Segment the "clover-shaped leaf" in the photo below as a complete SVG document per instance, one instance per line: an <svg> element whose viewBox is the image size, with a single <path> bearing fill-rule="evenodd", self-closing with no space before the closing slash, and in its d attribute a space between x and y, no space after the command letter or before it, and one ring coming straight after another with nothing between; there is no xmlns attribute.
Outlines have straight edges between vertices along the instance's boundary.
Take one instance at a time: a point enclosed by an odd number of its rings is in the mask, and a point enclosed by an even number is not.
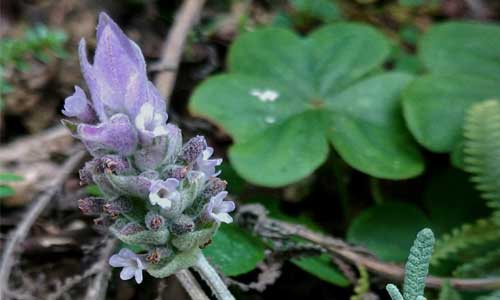
<svg viewBox="0 0 500 300"><path fill-rule="evenodd" d="M430 73L416 79L403 93L403 105L405 118L410 130L418 141L430 150L437 152L449 152L458 147L462 137L462 126L466 109L475 102L500 97L500 26L466 22L450 22L432 27L423 37L419 44L419 55L426 68Z"/></svg>
<svg viewBox="0 0 500 300"><path fill-rule="evenodd" d="M274 187L292 183L309 175L327 159L329 142L352 167L376 177L391 179L401 179L416 176L423 171L422 159L405 127L400 110L399 97L401 90L413 79L410 75L402 73L383 73L381 68L390 53L390 45L383 35L368 26L346 23L341 23L320 28L304 39L285 29L267 28L244 34L233 43L229 55L229 73L210 78L199 87L191 98L190 108L192 112L207 118L224 128L233 138L235 143L229 151L229 157L235 169L242 177L256 184Z"/></svg>

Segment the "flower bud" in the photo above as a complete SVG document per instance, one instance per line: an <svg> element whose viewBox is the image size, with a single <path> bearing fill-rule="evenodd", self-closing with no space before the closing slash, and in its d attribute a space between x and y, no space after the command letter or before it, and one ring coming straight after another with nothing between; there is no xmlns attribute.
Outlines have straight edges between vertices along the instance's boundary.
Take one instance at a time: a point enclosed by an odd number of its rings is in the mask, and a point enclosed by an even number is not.
<svg viewBox="0 0 500 300"><path fill-rule="evenodd" d="M121 175L129 173L133 170L132 169L128 161L125 159L117 155L106 155L101 158L100 161L99 167L99 171L102 171L102 173L110 172L114 174Z"/></svg>
<svg viewBox="0 0 500 300"><path fill-rule="evenodd" d="M80 185L84 185L89 184L94 182L93 179L93 175L95 172L95 164L96 166L95 159L85 163L84 167L79 170L80 184Z"/></svg>
<svg viewBox="0 0 500 300"><path fill-rule="evenodd" d="M157 264L163 259L171 257L173 255L173 251L171 249L164 247L154 247L153 249L149 250L148 255L147 253L146 260L149 262L153 264Z"/></svg>
<svg viewBox="0 0 500 300"><path fill-rule="evenodd" d="M112 185L120 194L125 195L133 196L141 198L147 198L149 193L149 189L151 185L151 180L147 177L142 175L136 176L124 176L109 174L107 174L107 178L108 178Z"/></svg>
<svg viewBox="0 0 500 300"><path fill-rule="evenodd" d="M98 215L102 213L103 211L103 206L105 202L106 201L102 198L96 197L86 197L88 198L79 199L78 202L78 206L82 213L86 215Z"/></svg>
<svg viewBox="0 0 500 300"><path fill-rule="evenodd" d="M129 223L119 230L120 234L125 235L133 235L146 230L145 229L143 226L142 226L136 223Z"/></svg>
<svg viewBox="0 0 500 300"><path fill-rule="evenodd" d="M119 197L108 202L103 206L103 210L107 213L112 217L117 217L119 214L124 213L130 212L132 210L132 206L131 202L127 199L123 197Z"/></svg>
<svg viewBox="0 0 500 300"><path fill-rule="evenodd" d="M146 214L145 220L146 226L149 230L156 231L160 230L164 225L165 221L164 217L159 214L151 211Z"/></svg>
<svg viewBox="0 0 500 300"><path fill-rule="evenodd" d="M191 232L193 231L195 226L194 222L192 218L186 215L183 214L179 216L170 224L170 230L172 234L177 235L181 235L185 233Z"/></svg>
<svg viewBox="0 0 500 300"><path fill-rule="evenodd" d="M205 186L200 195L200 199L201 198L205 200L215 196L219 193L225 190L228 182L217 177L212 177L210 178L209 178Z"/></svg>
<svg viewBox="0 0 500 300"><path fill-rule="evenodd" d="M162 171L162 177L167 178L174 178L180 181L186 177L189 170L189 168L185 166L173 165L169 165L164 169Z"/></svg>
<svg viewBox="0 0 500 300"><path fill-rule="evenodd" d="M99 228L97 229L105 229L113 223L113 221L110 217L105 215L101 215L100 217L93 220L94 224Z"/></svg>
<svg viewBox="0 0 500 300"><path fill-rule="evenodd" d="M195 161L201 154L206 148L207 146L205 139L203 136L197 136L192 138L183 146L182 151L180 157L181 160L187 163L191 163Z"/></svg>

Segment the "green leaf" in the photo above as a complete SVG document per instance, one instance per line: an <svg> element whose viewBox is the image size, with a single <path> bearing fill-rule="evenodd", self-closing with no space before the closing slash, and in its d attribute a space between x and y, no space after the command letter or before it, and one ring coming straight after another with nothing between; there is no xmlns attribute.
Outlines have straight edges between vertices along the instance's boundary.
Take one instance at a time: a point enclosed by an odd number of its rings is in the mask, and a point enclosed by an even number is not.
<svg viewBox="0 0 500 300"><path fill-rule="evenodd" d="M330 106L333 112L330 119L330 130L328 134L331 142L344 160L352 166L369 174L376 177L391 179L398 179L416 176L422 172L424 168L420 154L414 145L404 126L404 122L400 114L398 96L403 86L410 81L411 77L404 74L393 73L376 76L360 82L337 96ZM372 104L373 99L377 99L377 105Z"/></svg>
<svg viewBox="0 0 500 300"><path fill-rule="evenodd" d="M424 35L419 44L419 56L430 73L414 81L404 93L404 114L409 128L417 140L431 151L440 152L448 152L453 150L460 141L465 110L473 103L491 98L500 97L500 86L498 82L500 78L500 26L466 22L451 22L433 27Z"/></svg>
<svg viewBox="0 0 500 300"><path fill-rule="evenodd" d="M24 178L21 176L17 175L13 173L0 173L0 182L11 182L22 181Z"/></svg>
<svg viewBox="0 0 500 300"><path fill-rule="evenodd" d="M202 251L207 257L207 258L227 276L234 276L246 273L254 269L258 263L264 259L264 252L265 248L263 243L258 239L247 232L234 225L222 225L217 233L214 237L212 243Z"/></svg>
<svg viewBox="0 0 500 300"><path fill-rule="evenodd" d="M462 139L462 129L465 112L470 105L480 101L500 96L500 85L495 80L458 74L452 75L443 75L431 74L415 79L403 93L403 107L405 119L410 130L419 143L434 152L448 152L453 150Z"/></svg>
<svg viewBox="0 0 500 300"><path fill-rule="evenodd" d="M15 195L15 191L12 187L8 186L6 186L0 185L0 198L4 198L9 197Z"/></svg>
<svg viewBox="0 0 500 300"><path fill-rule="evenodd" d="M500 25L484 24L469 22L449 22L432 27L423 37L419 44L419 54L422 61L431 72L435 74L465 74L483 78L487 77L497 81L500 80Z"/></svg>
<svg viewBox="0 0 500 300"><path fill-rule="evenodd" d="M415 234L422 228L427 227L430 223L427 217L417 208L413 205L404 203L387 203L369 208L360 213L352 222L347 233L347 241L364 246L378 256L381 260L396 262L404 262L408 254L408 250L411 246L413 242Z"/></svg>
<svg viewBox="0 0 500 300"><path fill-rule="evenodd" d="M328 153L328 145L321 127L321 120L317 121L317 116L311 112L306 112L302 114L292 117L281 124L270 128L251 141L234 145L229 152L229 157L236 171L243 177L256 184L274 187L285 185L305 177L310 174L325 161Z"/></svg>
<svg viewBox="0 0 500 300"><path fill-rule="evenodd" d="M229 55L229 74L212 77L197 88L191 99L190 108L192 112L207 118L226 130L233 138L235 143L229 153L230 160L237 172L245 179L256 184L273 187L280 186L295 182L309 175L326 160L328 152L327 139L345 160L356 169L377 177L392 179L410 178L419 174L423 171L423 161L408 133L400 113L399 94L413 77L400 73L381 74L367 78L371 74L377 74L389 55L389 44L383 35L370 27L358 24L340 23L319 29L306 38L301 38L287 30L279 28L268 28L244 34L233 43Z"/></svg>
<svg viewBox="0 0 500 300"><path fill-rule="evenodd" d="M292 259L291 261L302 269L310 273L323 280L332 284L345 287L351 284L332 264L331 259L328 255L324 254L323 255L312 257L307 257L296 259Z"/></svg>

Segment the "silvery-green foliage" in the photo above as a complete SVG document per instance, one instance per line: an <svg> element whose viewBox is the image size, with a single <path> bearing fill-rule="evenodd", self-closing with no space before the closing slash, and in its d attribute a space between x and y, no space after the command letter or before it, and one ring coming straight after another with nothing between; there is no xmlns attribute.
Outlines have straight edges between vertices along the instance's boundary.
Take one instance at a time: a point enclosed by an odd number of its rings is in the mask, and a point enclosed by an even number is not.
<svg viewBox="0 0 500 300"><path fill-rule="evenodd" d="M389 284L386 288L392 300L425 300L424 296L425 280L428 273L429 265L435 241L434 235L432 230L426 228L418 233L410 252L405 268L405 275L403 289L403 295L394 284Z"/></svg>
<svg viewBox="0 0 500 300"><path fill-rule="evenodd" d="M80 41L79 54L82 71L90 93L90 100L83 89L75 86L75 93L66 99L63 114L76 120L63 122L86 147L93 158L79 172L83 184L95 183L103 193L103 197L90 197L78 201L83 214L99 216L95 223L108 227L111 233L126 244L137 246L145 251L137 254L125 248L110 258L110 265L123 268L119 277L125 280L133 278L140 284L143 270L156 277L165 277L181 269L191 267L200 259L200 249L210 243L221 222L229 223L233 221L229 213L236 207L232 201L224 201L226 182L218 178L219 173L215 168L221 164L221 159L211 159L213 152L202 136L196 136L183 144L181 130L173 124L167 124L166 104L147 76L144 58L140 50L105 13L101 13L97 30L97 44L93 64L88 61L85 40Z"/></svg>

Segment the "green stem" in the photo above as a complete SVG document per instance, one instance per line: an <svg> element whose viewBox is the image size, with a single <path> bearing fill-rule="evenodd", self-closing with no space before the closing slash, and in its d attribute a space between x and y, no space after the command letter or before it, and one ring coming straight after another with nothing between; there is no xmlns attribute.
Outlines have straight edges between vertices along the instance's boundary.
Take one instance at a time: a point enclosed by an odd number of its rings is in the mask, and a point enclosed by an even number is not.
<svg viewBox="0 0 500 300"><path fill-rule="evenodd" d="M349 178L348 171L345 167L344 163L340 157L335 153L332 157L332 163L335 180L340 200L340 202L345 219L348 220L350 217L351 212L350 209L350 198L349 194L348 185Z"/></svg>
<svg viewBox="0 0 500 300"><path fill-rule="evenodd" d="M235 297L231 293L214 268L210 264L202 253L200 252L198 259L196 263L193 267L200 275L210 288L215 295L218 300L235 300Z"/></svg>
<svg viewBox="0 0 500 300"><path fill-rule="evenodd" d="M378 205L382 205L384 203L384 199L380 186L380 181L377 179L373 177L371 177L370 180L370 187L371 193L375 203Z"/></svg>

